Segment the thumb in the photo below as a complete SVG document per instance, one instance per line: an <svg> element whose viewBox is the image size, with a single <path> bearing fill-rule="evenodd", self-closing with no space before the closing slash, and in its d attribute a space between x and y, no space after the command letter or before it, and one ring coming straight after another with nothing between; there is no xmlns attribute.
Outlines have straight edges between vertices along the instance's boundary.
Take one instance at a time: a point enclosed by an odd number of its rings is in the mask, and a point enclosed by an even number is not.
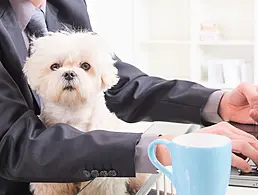
<svg viewBox="0 0 258 195"><path fill-rule="evenodd" d="M245 83L244 83L240 85L237 90L245 97L250 107L249 115L254 121L252 122L258 122L258 87L254 85Z"/></svg>
<svg viewBox="0 0 258 195"><path fill-rule="evenodd" d="M244 95L244 96L248 102L250 107L252 108L250 109L254 109L258 111L258 95L257 86L251 84L245 83L242 84L241 83L237 89L240 93Z"/></svg>
<svg viewBox="0 0 258 195"><path fill-rule="evenodd" d="M249 115L253 121L250 122L250 124L257 124L258 122L258 109L252 109L249 111Z"/></svg>

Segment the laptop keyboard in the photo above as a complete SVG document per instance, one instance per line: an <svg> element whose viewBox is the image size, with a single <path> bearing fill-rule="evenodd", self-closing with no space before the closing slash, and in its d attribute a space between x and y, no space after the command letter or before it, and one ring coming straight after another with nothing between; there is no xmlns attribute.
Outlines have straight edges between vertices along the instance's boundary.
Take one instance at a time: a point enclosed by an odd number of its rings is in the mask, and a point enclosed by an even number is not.
<svg viewBox="0 0 258 195"><path fill-rule="evenodd" d="M252 160L250 159L249 158L248 163L252 166L256 166Z"/></svg>
<svg viewBox="0 0 258 195"><path fill-rule="evenodd" d="M251 159L247 159L247 160L250 165L252 169L253 170L249 173L245 173L239 170L238 173L239 171L239 175L254 176L258 176L258 168L257 167Z"/></svg>

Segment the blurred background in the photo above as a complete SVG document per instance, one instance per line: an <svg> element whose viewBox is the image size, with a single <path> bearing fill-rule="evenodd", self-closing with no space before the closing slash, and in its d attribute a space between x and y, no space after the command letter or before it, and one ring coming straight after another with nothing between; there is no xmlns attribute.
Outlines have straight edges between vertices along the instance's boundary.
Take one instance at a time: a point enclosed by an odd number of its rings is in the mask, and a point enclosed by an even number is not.
<svg viewBox="0 0 258 195"><path fill-rule="evenodd" d="M89 14L90 14L93 30L108 39L112 45L115 52L121 59L134 65L150 75L162 77L169 79L183 79L195 81L209 87L228 89L236 86L241 82L247 82L258 83L258 77L255 76L258 70L258 55L257 51L258 39L258 4L257 0L87 0Z"/></svg>

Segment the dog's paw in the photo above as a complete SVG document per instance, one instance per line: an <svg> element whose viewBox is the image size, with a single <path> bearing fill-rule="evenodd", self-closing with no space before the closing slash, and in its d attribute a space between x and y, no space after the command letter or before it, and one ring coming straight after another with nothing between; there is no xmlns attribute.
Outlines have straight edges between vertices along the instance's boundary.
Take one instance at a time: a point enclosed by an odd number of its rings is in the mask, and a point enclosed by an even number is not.
<svg viewBox="0 0 258 195"><path fill-rule="evenodd" d="M137 173L135 178L129 178L126 183L126 186L128 194L133 195L135 195L141 188L147 180L149 176L149 174L141 174Z"/></svg>
<svg viewBox="0 0 258 195"><path fill-rule="evenodd" d="M137 192L137 190L131 187L129 183L127 181L126 186L126 190L128 194L129 195L135 195Z"/></svg>

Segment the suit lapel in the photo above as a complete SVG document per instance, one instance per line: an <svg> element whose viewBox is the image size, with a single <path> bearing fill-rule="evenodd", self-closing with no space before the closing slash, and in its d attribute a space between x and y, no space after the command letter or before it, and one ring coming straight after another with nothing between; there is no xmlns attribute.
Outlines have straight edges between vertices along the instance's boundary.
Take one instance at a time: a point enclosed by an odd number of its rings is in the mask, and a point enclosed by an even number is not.
<svg viewBox="0 0 258 195"><path fill-rule="evenodd" d="M51 32L55 32L59 30L60 30L61 26L60 22L58 21L57 17L59 10L52 5L53 4L47 3L46 10L46 21L48 29Z"/></svg>
<svg viewBox="0 0 258 195"><path fill-rule="evenodd" d="M54 4L58 2L59 1L55 0L53 2L49 0L46 7L46 21L48 28L49 31L51 32L55 32L59 30L67 30L67 31L71 30L75 30L76 27L81 25L76 25L76 19L70 16L71 17L69 17L66 15L64 16L63 14L61 17L61 12L58 10L56 5ZM75 19L73 20L75 21L70 21L69 18L71 18ZM81 28L82 27L78 28L81 29ZM65 2L64 0L63 2Z"/></svg>
<svg viewBox="0 0 258 195"><path fill-rule="evenodd" d="M51 32L55 32L61 30L72 29L72 27L71 25L67 23L62 21L58 16L59 16L59 10L50 3L47 3L46 12L46 21L48 29Z"/></svg>
<svg viewBox="0 0 258 195"><path fill-rule="evenodd" d="M29 87L22 71L23 65L28 55L28 51L25 44L22 34L11 6L8 0L4 2L6 3L1 5L0 9L1 19L0 17L1 23L1 41L2 49L4 54L1 59L5 67L10 73L12 77L20 88L21 92L27 101L28 105L31 109L34 109L36 113L39 113L39 107L32 101L28 101L33 98ZM1 7L4 5L6 7Z"/></svg>
<svg viewBox="0 0 258 195"><path fill-rule="evenodd" d="M8 37L5 38L8 39L4 41L6 41L13 44L13 47L16 53L17 54L13 56L18 56L20 61L20 64L23 64L25 61L28 54L26 46L20 29L19 27L13 11L10 5L6 7L6 9L1 18L1 20L3 24L8 32Z"/></svg>
<svg viewBox="0 0 258 195"><path fill-rule="evenodd" d="M19 28L11 27L7 26L6 28L8 31L11 38L16 45L15 46L17 50L16 53L18 57L19 55L19 59L22 66L23 65L25 61L27 56L28 56L28 52L23 38L21 32Z"/></svg>

